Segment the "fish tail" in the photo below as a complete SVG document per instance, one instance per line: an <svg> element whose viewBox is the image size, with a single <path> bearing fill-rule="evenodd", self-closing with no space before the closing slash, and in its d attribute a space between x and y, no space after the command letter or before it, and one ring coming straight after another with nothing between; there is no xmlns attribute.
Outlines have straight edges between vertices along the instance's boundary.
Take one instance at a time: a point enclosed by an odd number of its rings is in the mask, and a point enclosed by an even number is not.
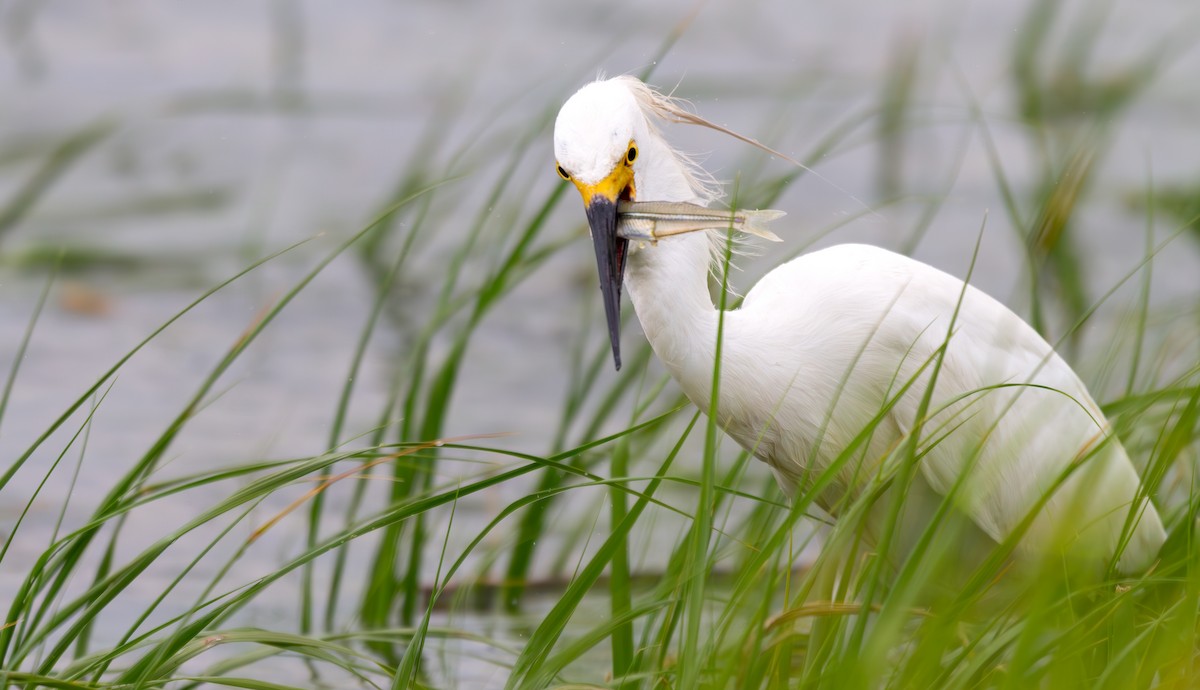
<svg viewBox="0 0 1200 690"><path fill-rule="evenodd" d="M763 210L743 210L738 213L746 218L740 228L742 232L753 235L775 242L782 242L781 238L766 228L766 224L787 214L783 211L767 209Z"/></svg>

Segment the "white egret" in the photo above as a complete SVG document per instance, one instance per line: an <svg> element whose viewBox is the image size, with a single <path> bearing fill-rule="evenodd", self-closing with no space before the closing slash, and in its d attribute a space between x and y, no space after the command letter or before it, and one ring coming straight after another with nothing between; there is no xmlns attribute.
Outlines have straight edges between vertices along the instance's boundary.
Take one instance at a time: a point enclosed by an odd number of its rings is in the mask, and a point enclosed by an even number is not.
<svg viewBox="0 0 1200 690"><path fill-rule="evenodd" d="M926 499L916 518L929 518L943 495L953 491L955 504L982 530L978 537L998 544L1037 511L1017 545L1018 557L1065 549L1076 564L1091 567L1113 562L1123 574L1147 569L1166 537L1160 517L1143 492L1137 472L1081 380L1038 333L994 298L925 263L869 245L841 245L804 255L772 270L747 294L740 308L724 313L717 422L733 438L768 464L789 496L824 471L862 429L875 427L858 460L842 465L819 502L836 513L840 500L865 488L890 452L913 430L937 350L947 342L924 427L923 456L910 501ZM669 145L657 127L662 121L710 124L636 79L626 76L586 84L562 106L555 123L554 144L558 174L571 181L582 195L594 244L614 359L620 368L618 325L622 282L626 285L643 330L656 354L691 401L708 413L720 317L707 286L715 248L724 242L724 232L682 232L636 248L618 232L618 205L621 201L708 203L716 196L712 178ZM1076 467L1039 509L1038 503L1076 463Z"/></svg>

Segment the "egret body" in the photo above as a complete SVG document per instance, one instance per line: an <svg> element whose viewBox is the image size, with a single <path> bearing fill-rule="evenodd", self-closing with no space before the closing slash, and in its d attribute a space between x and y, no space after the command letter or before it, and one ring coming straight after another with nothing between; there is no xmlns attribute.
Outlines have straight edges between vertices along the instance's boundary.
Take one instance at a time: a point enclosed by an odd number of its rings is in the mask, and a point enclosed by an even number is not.
<svg viewBox="0 0 1200 690"><path fill-rule="evenodd" d="M1148 568L1165 538L1161 520L1142 489L1137 472L1081 380L1040 335L1001 303L954 277L916 260L868 245L841 245L801 256L772 270L747 294L741 308L724 313L717 422L733 438L768 464L788 495L818 478L863 429L875 426L868 443L836 472L818 502L835 514L844 498L857 496L916 425L921 400L938 368L931 404L921 430L923 457L912 494L916 520L931 518L942 496L952 492L955 504L979 529L978 538L999 544L1029 515L1037 514L1016 546L1019 557L1061 549L1087 567L1115 562L1122 573ZM676 104L632 77L620 77L587 84L564 104L556 120L554 146L559 174L573 183L583 198L596 252L614 357L620 367L618 326L622 282L654 351L690 400L708 414L720 317L707 285L717 233L679 234L639 248L618 236L617 203L622 200L707 203L715 196L711 178L665 142L657 123L690 119ZM932 365L944 343L940 368Z"/></svg>

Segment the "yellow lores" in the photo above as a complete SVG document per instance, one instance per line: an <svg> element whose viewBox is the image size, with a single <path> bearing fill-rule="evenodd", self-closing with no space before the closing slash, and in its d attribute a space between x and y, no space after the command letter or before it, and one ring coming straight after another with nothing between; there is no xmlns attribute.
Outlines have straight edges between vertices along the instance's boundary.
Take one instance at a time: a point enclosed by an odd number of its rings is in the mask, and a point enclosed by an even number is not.
<svg viewBox="0 0 1200 690"><path fill-rule="evenodd" d="M584 204L589 207L600 198L615 204L620 200L630 201L636 198L633 164L637 158L638 152L636 144L631 140L621 163L616 165L609 175L594 184L588 184L572 177L561 164L557 164L557 171L560 177L573 183L581 194Z"/></svg>

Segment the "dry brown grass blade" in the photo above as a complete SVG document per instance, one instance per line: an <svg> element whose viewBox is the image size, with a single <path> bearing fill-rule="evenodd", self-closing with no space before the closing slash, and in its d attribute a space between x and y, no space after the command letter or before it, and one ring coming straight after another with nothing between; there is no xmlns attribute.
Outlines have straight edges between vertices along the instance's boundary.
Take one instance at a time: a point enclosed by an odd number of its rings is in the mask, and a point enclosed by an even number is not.
<svg viewBox="0 0 1200 690"><path fill-rule="evenodd" d="M321 478L318 484L295 500L253 532L247 540L247 544L252 543L262 536L265 532L302 505L343 479L356 477L365 470L420 451L448 444L498 438L512 435L508 432L476 434L427 441L358 465L353 468L338 474Z"/></svg>
<svg viewBox="0 0 1200 690"><path fill-rule="evenodd" d="M863 612L863 607L860 603L846 602L810 602L780 613L768 619L763 626L767 630L778 628L785 624L804 618L823 617L858 614ZM928 610L913 607L910 612L915 615L927 617L931 615ZM867 609L871 612L878 613L882 607L878 604L871 604Z"/></svg>

